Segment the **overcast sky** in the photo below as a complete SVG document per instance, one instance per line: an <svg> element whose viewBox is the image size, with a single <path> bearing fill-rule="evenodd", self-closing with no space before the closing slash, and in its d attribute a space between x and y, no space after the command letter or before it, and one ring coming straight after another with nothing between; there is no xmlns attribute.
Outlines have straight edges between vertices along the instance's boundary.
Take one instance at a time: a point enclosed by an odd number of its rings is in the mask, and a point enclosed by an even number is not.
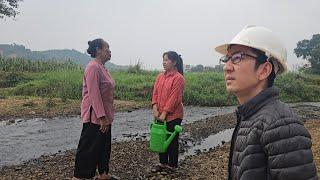
<svg viewBox="0 0 320 180"><path fill-rule="evenodd" d="M162 68L162 53L171 49L182 55L185 64L217 65L220 55L213 50L215 46L230 41L244 26L253 24L265 26L275 32L281 39L288 49L288 64L291 69L293 65L304 63L293 54L293 50L299 40L311 38L313 34L320 33L319 12L320 0L232 0L228 1L206 0L24 0L19 7L20 14L13 20L8 18L0 20L0 44L7 43L14 43L21 44L32 50L65 49L75 49L85 53L87 46L87 41L100 37L106 40L110 45L112 56L111 62L122 65L136 63L139 58L147 69Z"/></svg>

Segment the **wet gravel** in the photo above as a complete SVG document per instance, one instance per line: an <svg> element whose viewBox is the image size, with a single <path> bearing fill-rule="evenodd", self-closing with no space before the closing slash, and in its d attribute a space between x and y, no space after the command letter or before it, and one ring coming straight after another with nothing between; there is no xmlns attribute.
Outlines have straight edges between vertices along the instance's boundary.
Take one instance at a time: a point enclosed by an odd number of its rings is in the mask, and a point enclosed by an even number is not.
<svg viewBox="0 0 320 180"><path fill-rule="evenodd" d="M180 161L180 165L175 173L150 173L151 167L158 162L158 155L148 151L148 143L145 138L139 137L133 140L125 142L115 142L112 144L111 167L111 173L121 177L121 179L208 179L212 180L217 179L226 179L227 175L227 163L228 159L229 143L222 142L220 146L204 149L200 149L195 155L186 156ZM60 152L52 155L44 155L39 158L31 160L19 165L2 167L0 170L0 179L70 179L73 174L75 150L69 150L64 152ZM186 151L206 138L223 130L233 128L236 122L234 113L232 113L226 115L211 117L184 125L184 132L181 137L180 148L181 155L189 152ZM293 105L293 108L306 123L306 127L309 129L313 139L313 150L318 169L318 174L320 175L319 167L320 163L320 139L320 107L312 105Z"/></svg>
<svg viewBox="0 0 320 180"><path fill-rule="evenodd" d="M158 155L149 151L148 148L148 141L141 139L125 142L117 142L112 144L111 167L111 172L124 179L144 179L163 178L165 177L170 178L179 177L179 173L169 175L167 174L156 174L150 173L151 168L158 163ZM28 161L20 165L3 167L0 171L0 179L67 179L72 177L73 171L75 150L71 150L51 155L44 155L39 158ZM191 123L184 126L184 134L181 138L180 147L180 152L182 153L196 142L209 136L210 134L218 132L224 129L231 128L234 124L233 113L221 116L213 117Z"/></svg>
<svg viewBox="0 0 320 180"><path fill-rule="evenodd" d="M41 155L58 153L60 151L75 149L79 140L82 124L79 117L58 117L51 119L36 118L34 119L18 119L0 122L0 148L0 167L6 165L16 165L21 163L21 162L40 157ZM115 142L137 140L145 140L149 135L150 124L152 120L152 111L149 109L140 109L135 111L125 112L117 112L115 115L115 120L112 127L112 137ZM187 106L185 109L185 118L183 121L183 125L213 116L217 116L223 114L227 114L233 111L233 107L203 107ZM187 141L190 138L186 138Z"/></svg>

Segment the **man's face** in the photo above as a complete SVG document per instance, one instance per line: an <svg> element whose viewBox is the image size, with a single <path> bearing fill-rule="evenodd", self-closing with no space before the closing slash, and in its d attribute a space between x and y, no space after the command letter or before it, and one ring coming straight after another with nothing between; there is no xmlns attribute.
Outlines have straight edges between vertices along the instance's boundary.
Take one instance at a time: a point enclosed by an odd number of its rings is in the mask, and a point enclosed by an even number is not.
<svg viewBox="0 0 320 180"><path fill-rule="evenodd" d="M238 97L249 93L253 91L257 86L259 82L257 69L256 71L255 67L256 59L257 55L253 53L249 47L238 45L232 45L228 51L227 57L233 57L228 61L227 61L224 67L224 73L226 84L226 88L228 92L234 94Z"/></svg>

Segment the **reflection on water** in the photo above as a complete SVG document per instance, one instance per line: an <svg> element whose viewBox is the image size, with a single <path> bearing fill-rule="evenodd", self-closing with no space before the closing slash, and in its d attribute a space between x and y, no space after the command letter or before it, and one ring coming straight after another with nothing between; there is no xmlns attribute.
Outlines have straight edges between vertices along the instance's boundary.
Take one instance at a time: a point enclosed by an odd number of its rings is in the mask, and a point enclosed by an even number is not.
<svg viewBox="0 0 320 180"><path fill-rule="evenodd" d="M187 156L194 155L200 152L206 151L212 148L212 149L222 144L222 142L227 142L231 140L232 134L234 130L234 128L230 129L227 129L219 132L219 133L211 135L200 142L194 146L189 149L179 157L181 160L185 158Z"/></svg>
<svg viewBox="0 0 320 180"><path fill-rule="evenodd" d="M43 119L39 118L27 120L18 119L13 123L8 125L4 122L0 122L0 166L7 165L17 164L30 159L39 157L44 154L51 154L66 150L75 149L78 143L82 126L78 117L72 118L65 118ZM112 132L113 140L120 141L131 140L137 138L143 138L148 136L150 124L152 117L152 111L149 109L141 109L136 111L116 113L114 122L112 128ZM236 107L197 107L189 106L185 108L185 115L183 123L188 123L209 117L226 114L233 112Z"/></svg>

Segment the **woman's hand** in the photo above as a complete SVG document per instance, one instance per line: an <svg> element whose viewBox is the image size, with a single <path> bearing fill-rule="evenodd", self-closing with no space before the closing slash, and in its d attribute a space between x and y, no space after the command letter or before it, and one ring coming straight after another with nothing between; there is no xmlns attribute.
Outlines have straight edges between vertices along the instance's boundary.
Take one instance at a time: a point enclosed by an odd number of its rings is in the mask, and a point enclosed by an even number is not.
<svg viewBox="0 0 320 180"><path fill-rule="evenodd" d="M165 111L163 111L158 119L163 122L164 121L166 121L167 112Z"/></svg>
<svg viewBox="0 0 320 180"><path fill-rule="evenodd" d="M107 120L105 116L100 118L99 117L100 123L100 129L99 130L103 133L105 133L109 131L109 125Z"/></svg>
<svg viewBox="0 0 320 180"><path fill-rule="evenodd" d="M159 116L159 112L157 110L153 110L153 114L155 118L158 118Z"/></svg>
<svg viewBox="0 0 320 180"><path fill-rule="evenodd" d="M153 113L155 119L156 117L156 120L159 116L160 115L158 110L157 109L157 105L155 105L157 104L153 105Z"/></svg>

